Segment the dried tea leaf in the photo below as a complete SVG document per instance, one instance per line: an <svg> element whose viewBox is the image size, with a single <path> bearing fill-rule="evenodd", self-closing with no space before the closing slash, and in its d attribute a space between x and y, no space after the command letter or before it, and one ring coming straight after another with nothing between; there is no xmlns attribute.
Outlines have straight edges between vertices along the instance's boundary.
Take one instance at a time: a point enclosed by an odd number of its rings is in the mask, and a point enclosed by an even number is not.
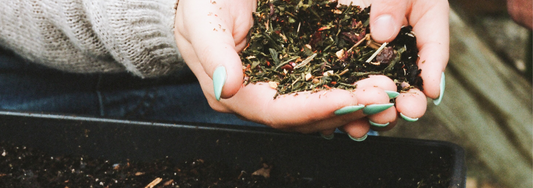
<svg viewBox="0 0 533 188"><path fill-rule="evenodd" d="M363 9L357 6L347 5L338 5L338 2L329 0L308 1L294 0L258 0L257 12L253 13L254 25L250 31L250 44L241 53L241 59L244 64L245 84L261 82L266 82L278 91L276 95L306 91L315 92L335 88L351 90L355 88L354 83L371 75L386 75L396 82L399 92L413 87L422 89L421 71L416 64L418 57L418 50L416 46L416 38L410 26L402 28L396 39L387 44L381 44L372 40L369 25L369 7Z"/></svg>

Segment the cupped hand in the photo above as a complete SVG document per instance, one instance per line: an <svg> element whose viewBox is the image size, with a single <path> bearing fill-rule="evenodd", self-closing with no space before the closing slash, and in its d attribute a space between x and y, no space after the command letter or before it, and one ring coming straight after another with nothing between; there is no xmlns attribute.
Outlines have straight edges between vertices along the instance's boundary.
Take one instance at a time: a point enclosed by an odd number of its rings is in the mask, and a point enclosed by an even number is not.
<svg viewBox="0 0 533 188"><path fill-rule="evenodd" d="M443 96L444 88L444 70L447 64L449 56L449 24L448 20L449 12L448 0L355 0L340 0L340 3L347 4L352 3L364 7L371 5L370 16L370 28L373 39L378 42L390 42L396 37L402 26L411 25L417 38L417 46L419 50L419 59L417 64L422 71L420 76L423 78L423 91L416 89L412 89L407 92L401 93L396 99L396 109L403 118L409 121L415 121L425 113L427 104L426 96L433 99L435 104L439 104ZM363 121L359 121L343 127L349 133L352 126L367 123ZM382 127L372 126L377 130L386 130L395 126L393 121L388 126ZM376 122L374 123L383 124L387 118L374 117ZM392 116L386 112L393 113L390 109L379 114L383 116Z"/></svg>
<svg viewBox="0 0 533 188"><path fill-rule="evenodd" d="M354 138L364 138L370 127L370 121L385 128L394 126L397 118L397 111L416 117L422 116L425 109L425 103L421 113L409 114L409 109L402 110L401 101L407 101L420 98L412 97L408 94L400 94L406 99L398 100L397 107L389 105L389 94L385 91L396 91L394 84L390 79L377 76L360 81L358 88L355 92L336 89L315 93L300 93L296 95L284 95L274 99L275 91L266 84L251 84L243 86L243 78L242 65L238 52L245 48L248 31L253 24L252 13L256 7L256 1L245 0L227 1L215 1L180 0L177 10L175 26L176 41L184 59L199 81L205 96L213 109L221 112L234 113L246 119L271 126L278 129L307 133L319 131L328 136L335 128L344 127L350 136ZM414 90L413 95L425 94Z"/></svg>

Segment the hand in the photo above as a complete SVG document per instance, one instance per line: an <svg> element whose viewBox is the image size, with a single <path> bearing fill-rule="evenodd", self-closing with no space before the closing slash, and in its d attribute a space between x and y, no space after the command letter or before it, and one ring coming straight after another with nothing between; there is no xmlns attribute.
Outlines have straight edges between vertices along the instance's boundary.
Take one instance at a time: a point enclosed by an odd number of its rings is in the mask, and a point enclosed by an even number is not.
<svg viewBox="0 0 533 188"><path fill-rule="evenodd" d="M370 15L370 29L374 40L378 42L391 42L397 35L401 27L409 25L413 26L413 31L417 37L417 45L419 49L419 57L418 66L422 70L421 75L423 82L423 92L417 89L412 89L408 92L400 94L396 100L396 108L403 118L409 121L415 121L424 114L427 107L426 96L435 99L434 103L438 105L442 99L444 88L444 70L447 64L449 56L449 25L448 21L449 7L447 0L372 0L361 0L357 1L341 0L340 3L347 4L351 2L355 5L365 7L372 4ZM395 116L390 112L382 112L380 116ZM385 123L380 120L391 118L378 118L378 123ZM393 123L391 125L383 129L390 129Z"/></svg>
<svg viewBox="0 0 533 188"><path fill-rule="evenodd" d="M397 118L396 107L391 107L379 114L377 109L388 105L388 96L385 90L396 90L395 86L390 79L377 76L364 80L367 84L367 89L361 87L354 93L343 90L333 90L311 94L306 92L298 95L286 95L274 100L273 97L276 91L265 84L252 84L242 87L242 65L237 52L243 49L246 44L246 35L252 24L251 12L255 10L256 2L245 0L229 2L223 1L208 1L180 0L176 17L176 41L184 59L197 77L208 101L212 108L218 111L238 114L245 119L269 125L275 128L306 133L320 131L328 135L336 128L344 125L349 135L355 138L363 138L370 127L368 119L374 122L389 122L392 126ZM364 111L368 113L374 109L375 115L364 114L360 109L362 105L366 105Z"/></svg>

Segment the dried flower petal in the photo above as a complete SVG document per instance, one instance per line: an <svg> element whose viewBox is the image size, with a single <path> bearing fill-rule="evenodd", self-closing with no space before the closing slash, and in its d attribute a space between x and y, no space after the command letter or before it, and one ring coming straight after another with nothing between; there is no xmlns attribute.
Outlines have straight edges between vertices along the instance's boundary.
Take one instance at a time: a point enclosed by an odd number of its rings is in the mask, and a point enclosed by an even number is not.
<svg viewBox="0 0 533 188"><path fill-rule="evenodd" d="M273 89L277 89L279 83L275 82L268 82L269 87Z"/></svg>
<svg viewBox="0 0 533 188"><path fill-rule="evenodd" d="M395 52L395 50L391 47L386 47L377 55L375 60L381 63L382 64L388 64L396 57Z"/></svg>
<svg viewBox="0 0 533 188"><path fill-rule="evenodd" d="M344 49L342 49L340 50L335 53L337 57L337 58L342 59L344 59L345 55L345 53Z"/></svg>
<svg viewBox="0 0 533 188"><path fill-rule="evenodd" d="M305 76L305 80L308 81L311 79L313 78L311 77L313 77L311 73L307 73Z"/></svg>

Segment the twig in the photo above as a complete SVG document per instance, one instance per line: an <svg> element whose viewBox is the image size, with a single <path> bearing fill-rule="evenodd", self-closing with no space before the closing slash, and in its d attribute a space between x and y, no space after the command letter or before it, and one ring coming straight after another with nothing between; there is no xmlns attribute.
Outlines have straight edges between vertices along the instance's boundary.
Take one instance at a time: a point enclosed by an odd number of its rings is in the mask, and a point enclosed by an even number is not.
<svg viewBox="0 0 533 188"><path fill-rule="evenodd" d="M302 67L306 65L316 57L317 53L314 53L314 54L308 57L299 64L298 65L293 68L296 69L297 69Z"/></svg>
<svg viewBox="0 0 533 188"><path fill-rule="evenodd" d="M385 48L388 43L386 42L382 44L379 49L376 50L369 59L366 60L366 63L370 63L381 51Z"/></svg>
<svg viewBox="0 0 533 188"><path fill-rule="evenodd" d="M152 188L158 184L162 181L162 178L159 178L159 177L155 179L146 186L144 187L147 188Z"/></svg>
<svg viewBox="0 0 533 188"><path fill-rule="evenodd" d="M349 49L348 48L347 52L351 52L353 49L354 48L361 44L362 42L369 39L370 35L371 34L366 34L364 38L363 38L355 44Z"/></svg>

